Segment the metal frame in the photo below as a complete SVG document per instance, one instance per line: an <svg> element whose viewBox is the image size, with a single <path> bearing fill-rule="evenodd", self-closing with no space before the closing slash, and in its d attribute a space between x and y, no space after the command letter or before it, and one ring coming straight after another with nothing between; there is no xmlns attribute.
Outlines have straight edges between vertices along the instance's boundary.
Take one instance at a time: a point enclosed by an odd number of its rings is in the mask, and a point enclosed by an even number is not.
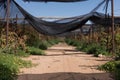
<svg viewBox="0 0 120 80"><path fill-rule="evenodd" d="M112 53L115 53L115 36L114 23L114 0L111 0L111 9L112 23ZM6 26L6 45L8 45L8 41L9 29L9 22L10 8L10 0L7 0L7 8L6 21L7 21Z"/></svg>

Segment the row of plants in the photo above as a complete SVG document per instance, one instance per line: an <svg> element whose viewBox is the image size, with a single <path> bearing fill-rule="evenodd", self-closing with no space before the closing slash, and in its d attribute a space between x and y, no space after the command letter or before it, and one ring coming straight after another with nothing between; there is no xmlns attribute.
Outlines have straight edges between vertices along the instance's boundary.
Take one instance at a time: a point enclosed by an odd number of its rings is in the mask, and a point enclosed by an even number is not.
<svg viewBox="0 0 120 80"><path fill-rule="evenodd" d="M28 56L27 51L26 53L27 49L25 44L26 38L26 36L18 34L14 31L11 31L11 29L9 30L8 41L9 39L7 46L6 43L6 36L5 29L1 27L0 28L0 80L17 80L17 76L20 71L19 69L25 67L31 67L32 65L33 64L29 61L25 61L19 58L21 57L18 56Z"/></svg>
<svg viewBox="0 0 120 80"><path fill-rule="evenodd" d="M98 57L99 54L106 55L108 55L108 51L107 53L106 48L105 46L101 46L100 44L96 43L89 43L89 44L86 42L80 41L73 39L66 39L65 42L69 45L76 46L77 48L76 49L80 51L86 52L88 54L92 54L96 57Z"/></svg>
<svg viewBox="0 0 120 80"><path fill-rule="evenodd" d="M14 54L20 56L28 56L30 54L34 55L32 54L38 55L36 54L40 55L44 55L45 54L43 50L49 49L47 48L55 44L59 43L59 40L54 38L46 39L42 37L39 37L39 33L38 33L34 31L32 30L34 29L30 29L30 32L27 27L27 30L23 32L23 29L22 31L20 27L19 30L16 32L15 32L11 30L9 32L8 39L9 39L7 47L6 44L6 36L5 29L3 28L1 28L0 35L0 44L1 52L3 53Z"/></svg>
<svg viewBox="0 0 120 80"><path fill-rule="evenodd" d="M28 26L24 27L24 30L22 27L18 27L18 28L17 32L14 31L14 27L13 30L11 26L10 28L8 38L9 42L8 40L8 44L6 47L6 36L5 29L2 27L0 27L0 48L2 53L5 53L18 55L25 56L29 55L30 54L28 53L33 54L34 51L34 54L38 54L40 55L44 54L44 51L43 50L49 49L47 48L55 44L59 43L59 39L53 38L47 39L41 36L41 34L40 34L30 27L26 27Z"/></svg>
<svg viewBox="0 0 120 80"><path fill-rule="evenodd" d="M74 39L66 39L65 42L70 45L78 47L77 48L77 50L87 52L87 54L92 54L96 57L100 56L98 55L100 54L108 56L111 56L111 54L107 51L106 46L101 45L97 43L89 43L89 44L85 42L76 40ZM112 61L108 62L103 65L99 66L98 69L104 71L112 73L114 79L116 80L120 80L120 51L117 51L116 55L115 53L115 59Z"/></svg>
<svg viewBox="0 0 120 80"><path fill-rule="evenodd" d="M28 36L27 37L27 40L25 42L26 45L31 47L35 47L40 49L45 50L49 47L55 44L59 43L59 39L58 39L54 37L49 36L40 34L32 28L26 27L26 32L25 30L24 35Z"/></svg>
<svg viewBox="0 0 120 80"><path fill-rule="evenodd" d="M85 43L81 46L79 46L78 45L77 50L83 51L88 53L86 54L92 54L96 57L97 57L101 54L104 55L108 55L108 52L106 51L106 47L96 43L92 43L88 44L89 43Z"/></svg>
<svg viewBox="0 0 120 80"><path fill-rule="evenodd" d="M88 53L93 53L94 51L95 56L99 56L97 55L100 54L100 53L104 55L109 55L112 51L112 42L111 44L112 39L111 35L110 30L107 29L103 27L99 26L95 28L99 28L98 31L99 32L93 32L92 34L84 35L84 39L82 36L80 40L74 39L73 38L71 39L68 38L65 40L67 44L68 43L70 45L76 46L78 50L84 51ZM118 59L120 59L120 28L118 27L116 27L115 40L115 47L116 51L115 49L115 54Z"/></svg>
<svg viewBox="0 0 120 80"><path fill-rule="evenodd" d="M39 40L39 43L36 43L37 44L37 46L36 45L31 45L31 46L30 45L27 48L28 49L28 53L32 54L32 55L45 55L45 53L44 50L47 50L51 46L59 43L59 40L57 39L44 40L44 41ZM34 43L35 43L35 42Z"/></svg>
<svg viewBox="0 0 120 80"><path fill-rule="evenodd" d="M13 29L9 30L8 40L9 39L7 47L6 44L6 35L5 30L4 28L0 28L0 80L17 80L17 76L20 71L19 70L20 68L27 67L31 67L32 65L33 64L29 61L25 61L21 59L21 57L25 57L31 55L45 55L45 54L44 50L49 49L47 48L55 44L59 43L59 40L57 39L46 39L39 37L37 36L39 36L37 32L32 31L32 28L30 31L28 30L25 31L25 28L23 31L20 27L16 33Z"/></svg>
<svg viewBox="0 0 120 80"><path fill-rule="evenodd" d="M115 49L116 49L114 54L114 58L113 61L110 61L98 67L99 70L102 70L107 72L111 72L113 75L115 79L116 80L120 80L120 28L118 27L116 27L115 41ZM109 36L110 41L109 39L109 46L110 46L110 42L111 40ZM112 48L108 48L110 49Z"/></svg>
<svg viewBox="0 0 120 80"><path fill-rule="evenodd" d="M100 54L104 55L108 55L111 56L112 45L111 41L112 41L110 30L108 31L110 32L104 30L96 32L93 33L91 39L92 39L91 42L89 38L87 38L85 39L81 37L81 41L80 39L79 41L74 39L69 39L65 40L67 44L68 43L70 45L76 46L78 50L86 52L89 54L94 54L94 56L98 56ZM120 80L120 28L118 27L116 27L115 34L115 51L113 59L113 61L108 62L105 64L101 66L100 65L98 69L113 73L115 75L113 75L115 79L116 80ZM85 36L83 37L87 37L89 36Z"/></svg>

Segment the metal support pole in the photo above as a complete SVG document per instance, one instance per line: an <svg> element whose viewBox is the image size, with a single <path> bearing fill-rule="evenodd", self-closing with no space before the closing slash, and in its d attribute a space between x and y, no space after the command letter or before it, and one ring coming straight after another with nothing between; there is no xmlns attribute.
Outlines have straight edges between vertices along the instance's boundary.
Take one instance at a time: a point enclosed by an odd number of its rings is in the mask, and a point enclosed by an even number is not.
<svg viewBox="0 0 120 80"><path fill-rule="evenodd" d="M112 23L112 52L114 55L115 51L115 36L114 23L114 0L111 0L111 11Z"/></svg>
<svg viewBox="0 0 120 80"><path fill-rule="evenodd" d="M10 9L10 0L7 0L7 7L6 20L6 47L8 44L8 39L9 27L9 21Z"/></svg>

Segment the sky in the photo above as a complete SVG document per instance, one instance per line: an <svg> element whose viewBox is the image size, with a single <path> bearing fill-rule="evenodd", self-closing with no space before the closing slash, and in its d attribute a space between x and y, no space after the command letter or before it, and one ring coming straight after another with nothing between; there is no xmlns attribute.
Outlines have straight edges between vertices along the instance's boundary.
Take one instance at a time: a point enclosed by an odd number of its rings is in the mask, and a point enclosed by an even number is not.
<svg viewBox="0 0 120 80"><path fill-rule="evenodd" d="M20 5L31 14L37 17L46 16L51 16L64 17L68 17L77 16L89 13L92 9L96 7L102 0L91 0L80 2L67 3L53 2L46 2L48 3L40 2L25 2L21 0L16 0L17 4L18 2L19 4ZM114 12L115 16L120 16L120 0L114 0ZM106 12L104 10L104 5L100 7L101 8L96 11L98 12L102 12L102 13ZM111 8L110 10L111 6L109 2L108 14L109 13L110 15Z"/></svg>

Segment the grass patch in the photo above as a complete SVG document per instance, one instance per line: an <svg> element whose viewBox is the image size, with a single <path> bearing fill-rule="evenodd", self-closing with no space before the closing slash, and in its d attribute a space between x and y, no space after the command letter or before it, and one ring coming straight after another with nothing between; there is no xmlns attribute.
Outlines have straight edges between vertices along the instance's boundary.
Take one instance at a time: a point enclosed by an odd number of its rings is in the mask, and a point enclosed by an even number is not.
<svg viewBox="0 0 120 80"><path fill-rule="evenodd" d="M17 53L14 53L15 56L23 57L27 57L31 54L29 52L28 54L28 50L26 54L26 52L22 50L18 50Z"/></svg>
<svg viewBox="0 0 120 80"><path fill-rule="evenodd" d="M28 52L33 55L45 55L44 51L38 48L32 47L28 47Z"/></svg>

